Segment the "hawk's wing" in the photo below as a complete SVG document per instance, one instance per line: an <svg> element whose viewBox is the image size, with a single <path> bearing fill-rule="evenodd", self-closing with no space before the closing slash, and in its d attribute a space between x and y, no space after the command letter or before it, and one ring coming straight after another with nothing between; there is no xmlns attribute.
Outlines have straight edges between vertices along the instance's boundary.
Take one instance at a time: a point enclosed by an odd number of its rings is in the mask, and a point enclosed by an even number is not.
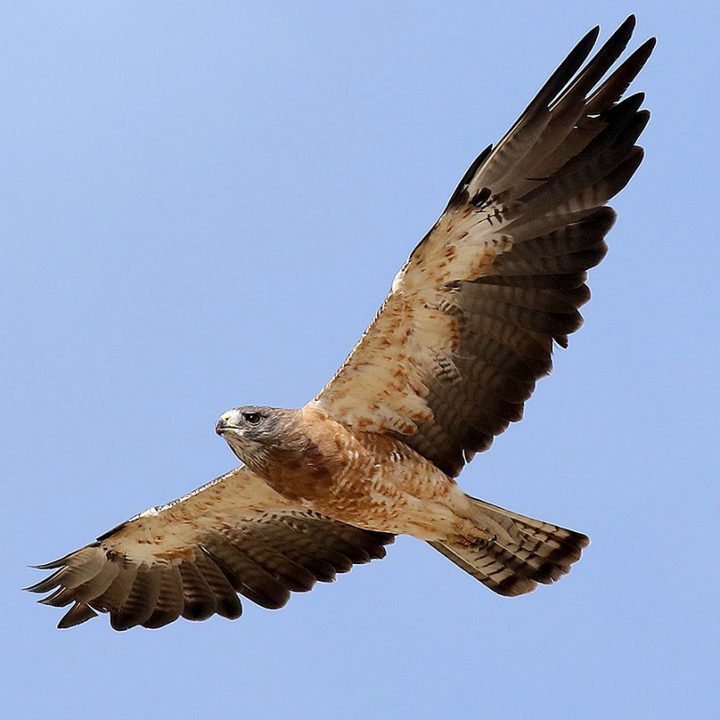
<svg viewBox="0 0 720 720"><path fill-rule="evenodd" d="M385 556L384 545L393 542L393 535L367 531L328 518L298 506L280 496L246 468L238 468L177 501L142 513L100 537L97 541L40 568L56 570L53 574L28 589L37 593L55 591L41 602L59 607L74 603L58 624L68 628L96 616L96 611L109 613L112 626L119 631L137 625L160 627L181 616L194 620L206 619L215 613L234 619L242 613L237 592L267 608L280 608L288 601L290 591L309 591L317 581L332 582L336 573L349 571L354 564Z"/></svg>
<svg viewBox="0 0 720 720"><path fill-rule="evenodd" d="M537 379L550 371L553 340L562 346L582 322L578 308L587 301L586 270L600 262L606 251L604 239L616 216L605 203L625 186L641 162L642 150L634 145L650 114L640 109L642 93L619 100L651 53L655 39L648 40L598 86L629 41L635 22L631 15L581 71L599 32L596 28L583 38L558 68L498 145L483 152L466 172L440 219L414 251L396 278L380 312L338 372L313 402L321 411L354 428L395 435L453 476L475 452L489 448L494 436L504 431L510 422L519 420Z"/></svg>

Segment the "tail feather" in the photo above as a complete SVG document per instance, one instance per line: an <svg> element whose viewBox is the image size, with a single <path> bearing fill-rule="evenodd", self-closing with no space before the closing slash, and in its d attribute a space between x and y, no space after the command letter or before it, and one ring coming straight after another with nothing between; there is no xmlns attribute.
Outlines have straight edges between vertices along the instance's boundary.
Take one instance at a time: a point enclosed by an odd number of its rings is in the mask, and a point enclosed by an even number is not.
<svg viewBox="0 0 720 720"><path fill-rule="evenodd" d="M432 547L495 592L507 596L521 595L533 591L538 583L550 584L569 572L571 565L579 559L583 548L589 544L589 538L583 534L518 514L476 499L470 498L473 510L472 520L478 525L479 537L486 538L488 528L492 529L493 536L492 540L482 539L470 543L466 538L429 542Z"/></svg>

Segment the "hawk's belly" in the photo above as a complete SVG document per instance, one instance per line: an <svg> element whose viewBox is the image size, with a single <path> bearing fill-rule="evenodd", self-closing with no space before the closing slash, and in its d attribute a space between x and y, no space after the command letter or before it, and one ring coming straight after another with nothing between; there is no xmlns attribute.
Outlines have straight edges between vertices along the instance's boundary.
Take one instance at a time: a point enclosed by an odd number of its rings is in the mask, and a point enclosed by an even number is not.
<svg viewBox="0 0 720 720"><path fill-rule="evenodd" d="M332 428L332 434L315 433L311 446L302 457L288 458L274 468L267 482L279 493L329 517L369 530L409 534L424 540L432 540L447 536L449 530L462 525L466 499L454 481L427 460L402 443L386 436L369 433L354 434L341 426Z"/></svg>

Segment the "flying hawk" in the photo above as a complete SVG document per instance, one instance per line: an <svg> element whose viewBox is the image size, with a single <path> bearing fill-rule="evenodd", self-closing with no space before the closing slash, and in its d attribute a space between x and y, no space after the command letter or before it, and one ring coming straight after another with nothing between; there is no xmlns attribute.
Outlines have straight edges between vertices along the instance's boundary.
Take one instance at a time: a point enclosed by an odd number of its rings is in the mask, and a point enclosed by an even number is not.
<svg viewBox="0 0 720 720"><path fill-rule="evenodd" d="M488 449L495 437L520 418L537 380L550 372L553 342L566 348L569 335L582 325L578 308L590 298L585 273L607 253L604 238L616 219L606 202L625 186L641 163L642 150L635 145L649 118L640 93L621 98L650 55L656 41L650 38L603 80L630 40L636 21L631 15L583 67L600 32L596 27L580 40L499 143L484 150L464 175L439 220L412 252L375 319L328 385L304 407L294 410L249 406L223 413L215 428L244 465L174 502L144 511L82 548L39 568L56 571L28 590L53 593L39 602L58 607L71 605L58 627L76 626L103 611L115 629L164 626L180 616L197 621L217 613L229 619L241 615L240 594L268 609L284 606L291 592L306 591L359 563L382 557L396 534L404 533L425 541L493 591L510 596L526 593L567 573L589 541L586 535L511 512L462 493L454 479L477 452Z"/></svg>

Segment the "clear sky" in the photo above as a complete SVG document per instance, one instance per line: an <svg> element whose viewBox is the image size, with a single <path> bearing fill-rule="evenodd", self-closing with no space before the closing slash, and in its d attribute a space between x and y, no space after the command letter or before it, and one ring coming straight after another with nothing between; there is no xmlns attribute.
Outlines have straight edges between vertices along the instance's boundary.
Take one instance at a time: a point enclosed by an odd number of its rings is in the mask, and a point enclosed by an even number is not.
<svg viewBox="0 0 720 720"><path fill-rule="evenodd" d="M362 2L5 2L0 20L0 299L3 480L0 486L3 609L0 624L0 707L7 718L143 718L214 717L360 718L715 718L718 708L720 573L718 569L718 262L718 14L716 3L616 2ZM607 34L633 10L639 18L636 44L657 34L659 47L634 88L645 90L653 118L643 137L647 160L614 205L620 215L605 262L591 274L592 300L585 310L586 324L528 404L525 415L460 477L465 489L492 502L587 532L594 542L568 578L516 600L497 597L422 543L401 538L384 561L360 568L272 613L247 602L239 621L178 622L159 631L112 632L105 616L68 632L54 629L61 613L19 590L41 576L27 567L72 550L142 509L178 496L234 466L234 457L212 430L219 413L238 404L302 405L325 383L376 311L398 266L436 218L467 165L484 146L498 139L576 40L598 21Z"/></svg>

